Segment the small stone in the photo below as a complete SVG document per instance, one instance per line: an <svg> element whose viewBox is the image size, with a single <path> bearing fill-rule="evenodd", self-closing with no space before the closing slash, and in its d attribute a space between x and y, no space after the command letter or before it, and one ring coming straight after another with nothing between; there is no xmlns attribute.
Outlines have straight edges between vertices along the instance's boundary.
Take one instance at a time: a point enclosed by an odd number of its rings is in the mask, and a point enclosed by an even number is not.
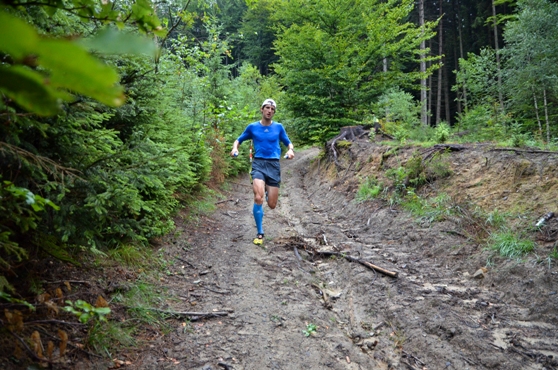
<svg viewBox="0 0 558 370"><path fill-rule="evenodd" d="M488 270L484 267L479 269L472 275L473 278L477 278L479 279L484 278Z"/></svg>

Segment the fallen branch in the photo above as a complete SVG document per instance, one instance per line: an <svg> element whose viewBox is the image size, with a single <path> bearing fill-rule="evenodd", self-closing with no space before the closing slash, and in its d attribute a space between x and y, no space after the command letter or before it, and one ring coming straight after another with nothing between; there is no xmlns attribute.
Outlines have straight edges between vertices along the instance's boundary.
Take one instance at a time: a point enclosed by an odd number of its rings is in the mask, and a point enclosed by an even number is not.
<svg viewBox="0 0 558 370"><path fill-rule="evenodd" d="M129 307L129 306L125 308L132 309L143 309L162 313L177 317L187 317L191 321L195 321L199 320L203 318L207 318L223 316L228 316L232 310L226 311L204 312L190 312L192 311L182 312L175 311L156 309L158 308L134 307Z"/></svg>
<svg viewBox="0 0 558 370"><path fill-rule="evenodd" d="M357 262L366 267L375 271L377 271L391 277L395 278L398 276L398 272L393 272L383 268L375 265L369 262L349 255L344 253L324 251L316 251L317 254L328 256L334 255L343 257L348 260L352 262Z"/></svg>
<svg viewBox="0 0 558 370"><path fill-rule="evenodd" d="M39 357L27 344L26 341L13 332L4 324L2 320L0 320L0 324L5 328L7 332L14 336L19 343L32 359L39 362L44 362L52 364L52 361L49 360L43 357Z"/></svg>
<svg viewBox="0 0 558 370"><path fill-rule="evenodd" d="M324 302L324 307L328 308L326 309L331 309L332 307L332 305L324 289L320 288L318 284L314 283L311 284L311 285L318 290L319 294L321 294Z"/></svg>
<svg viewBox="0 0 558 370"><path fill-rule="evenodd" d="M215 293L222 294L230 294L230 291L220 291L209 288L203 285L200 286L207 290Z"/></svg>
<svg viewBox="0 0 558 370"><path fill-rule="evenodd" d="M533 150L524 150L513 148L493 148L488 151L512 151L516 153L530 153L549 154L558 154L558 152L554 151Z"/></svg>
<svg viewBox="0 0 558 370"><path fill-rule="evenodd" d="M231 199L227 199L219 201L218 201L214 203L215 205L223 203L230 201L235 201L235 199L233 198L229 198ZM238 202L238 199L236 199L236 202Z"/></svg>

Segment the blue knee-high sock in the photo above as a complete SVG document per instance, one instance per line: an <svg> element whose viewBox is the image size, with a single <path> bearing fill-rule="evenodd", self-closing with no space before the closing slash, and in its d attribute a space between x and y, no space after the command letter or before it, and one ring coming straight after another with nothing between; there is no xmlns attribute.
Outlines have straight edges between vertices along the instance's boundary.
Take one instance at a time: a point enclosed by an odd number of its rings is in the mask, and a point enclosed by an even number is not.
<svg viewBox="0 0 558 370"><path fill-rule="evenodd" d="M257 205L259 204L254 203L253 208L253 213L256 224L258 234L264 234L263 229L263 219L264 213L263 208L263 204Z"/></svg>

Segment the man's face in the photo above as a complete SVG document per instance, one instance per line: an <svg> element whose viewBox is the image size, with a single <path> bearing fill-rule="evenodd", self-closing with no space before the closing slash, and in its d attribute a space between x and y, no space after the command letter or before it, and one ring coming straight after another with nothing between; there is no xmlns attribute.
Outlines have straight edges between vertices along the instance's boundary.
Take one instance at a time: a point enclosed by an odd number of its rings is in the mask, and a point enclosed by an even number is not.
<svg viewBox="0 0 558 370"><path fill-rule="evenodd" d="M271 105L264 105L261 109L262 114L265 118L270 119L272 118L275 113L275 107Z"/></svg>

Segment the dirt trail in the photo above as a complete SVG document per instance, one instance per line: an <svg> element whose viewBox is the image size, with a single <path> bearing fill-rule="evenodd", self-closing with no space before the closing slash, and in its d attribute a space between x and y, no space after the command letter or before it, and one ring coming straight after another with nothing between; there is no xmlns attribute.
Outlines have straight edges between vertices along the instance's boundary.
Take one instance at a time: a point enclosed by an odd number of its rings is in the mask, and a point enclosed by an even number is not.
<svg viewBox="0 0 558 370"><path fill-rule="evenodd" d="M266 241L263 248L252 244L255 230L251 213L252 195L247 176L235 180L215 214L203 219L197 229L179 224L177 236L169 242L168 255L176 258L173 273L164 283L178 299L167 307L176 311L231 312L228 316L207 318L189 323L175 322L176 329L167 335L154 338L149 347L133 364L143 369L455 369L558 369L558 274L556 265L532 264L528 262L502 262L482 279L472 278L472 274L486 263L487 256L480 247L456 232L456 223L447 221L434 225L420 225L406 214L379 203L355 204L351 187L327 179L324 163L319 164L317 148L298 153L295 160L282 162L283 183L278 207L274 211L264 206ZM318 241L398 273L398 278L391 278L341 258L314 258L302 248L298 248L302 261L293 253L297 242L316 246ZM318 289L328 291L331 306L327 309ZM312 323L316 331L307 337L304 332Z"/></svg>

